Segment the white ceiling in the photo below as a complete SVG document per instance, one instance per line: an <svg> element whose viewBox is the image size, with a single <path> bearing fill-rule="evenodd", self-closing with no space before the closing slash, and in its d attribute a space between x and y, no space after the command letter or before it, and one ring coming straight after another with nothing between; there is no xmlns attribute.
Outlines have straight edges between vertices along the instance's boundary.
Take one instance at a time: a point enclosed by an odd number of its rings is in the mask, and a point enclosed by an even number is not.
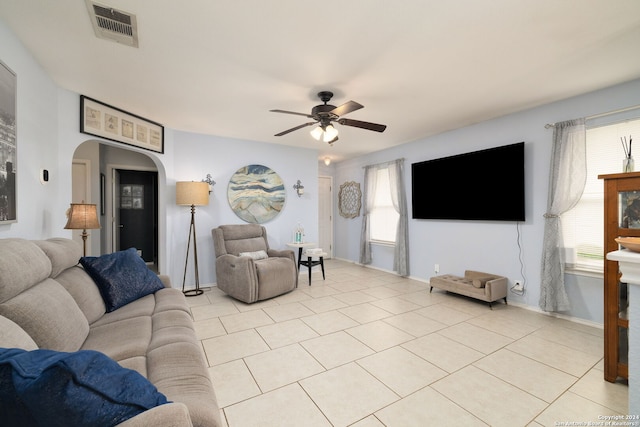
<svg viewBox="0 0 640 427"><path fill-rule="evenodd" d="M253 0L228 1L214 0L98 0L101 4L137 15L139 49L95 38L86 3L80 0L1 0L0 19L8 25L58 85L178 130L318 149L320 158L329 156L338 161L626 81L640 78L640 0L367 0L279 0L275 1ZM311 139L308 127L278 138L274 134L309 121L304 117L268 112L275 108L306 113L320 102L316 95L319 90L333 90L335 106L352 99L366 106L346 117L388 125L386 132L380 133L337 125L341 139L332 146Z"/></svg>

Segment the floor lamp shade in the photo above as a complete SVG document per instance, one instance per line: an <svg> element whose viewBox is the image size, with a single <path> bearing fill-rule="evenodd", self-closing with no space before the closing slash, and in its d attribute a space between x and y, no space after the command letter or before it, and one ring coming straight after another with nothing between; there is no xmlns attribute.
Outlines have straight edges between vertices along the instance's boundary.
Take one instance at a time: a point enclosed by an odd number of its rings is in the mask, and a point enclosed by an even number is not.
<svg viewBox="0 0 640 427"><path fill-rule="evenodd" d="M187 296L194 296L201 295L203 292L199 285L198 259L197 248L195 224L195 206L206 206L209 202L209 184L206 182L200 182L191 181L187 182L176 182L176 205L191 206L191 218L185 263L182 287L182 292ZM195 280L195 289L185 290L185 285L189 255L192 238L193 240L194 266Z"/></svg>
<svg viewBox="0 0 640 427"><path fill-rule="evenodd" d="M99 229L100 225L98 219L96 204L72 203L68 212L68 221L64 228L67 229L79 229L83 230L82 234L83 244L83 255L86 256L86 241L88 235L86 231L88 229Z"/></svg>
<svg viewBox="0 0 640 427"><path fill-rule="evenodd" d="M205 182L188 181L186 182L176 182L176 205L193 206L205 206L209 204L209 185Z"/></svg>

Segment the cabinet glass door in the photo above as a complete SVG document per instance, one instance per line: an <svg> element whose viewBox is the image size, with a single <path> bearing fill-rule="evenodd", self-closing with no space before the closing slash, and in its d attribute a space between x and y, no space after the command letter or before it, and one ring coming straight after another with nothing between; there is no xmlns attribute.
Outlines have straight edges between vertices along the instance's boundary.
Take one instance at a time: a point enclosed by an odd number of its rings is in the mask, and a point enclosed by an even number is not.
<svg viewBox="0 0 640 427"><path fill-rule="evenodd" d="M619 207L618 211L620 216L619 220L620 228L631 228L640 229L640 191L629 191L625 192L619 192Z"/></svg>

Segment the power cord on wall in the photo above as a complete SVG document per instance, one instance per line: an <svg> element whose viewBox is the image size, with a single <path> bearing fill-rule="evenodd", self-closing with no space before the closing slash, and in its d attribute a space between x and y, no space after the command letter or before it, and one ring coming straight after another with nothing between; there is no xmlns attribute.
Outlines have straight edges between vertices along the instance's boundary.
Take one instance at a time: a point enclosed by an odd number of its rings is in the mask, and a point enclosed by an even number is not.
<svg viewBox="0 0 640 427"><path fill-rule="evenodd" d="M526 281L525 268L523 258L523 248L521 242L520 224L518 221L516 224L518 255L519 259L522 282L516 281L512 287L511 285L510 291L515 294L521 296L525 295L526 289Z"/></svg>

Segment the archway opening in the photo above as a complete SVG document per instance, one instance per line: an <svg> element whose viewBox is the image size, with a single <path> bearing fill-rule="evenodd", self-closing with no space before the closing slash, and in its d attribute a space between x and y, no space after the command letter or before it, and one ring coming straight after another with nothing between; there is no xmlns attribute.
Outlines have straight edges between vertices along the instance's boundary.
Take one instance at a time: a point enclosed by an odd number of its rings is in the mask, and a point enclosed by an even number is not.
<svg viewBox="0 0 640 427"><path fill-rule="evenodd" d="M81 199L88 203L96 203L100 217L101 229L92 231L88 241L87 254L95 256L131 247L135 247L148 265L155 271L159 272L161 263L165 255L162 249L165 238L163 230L165 226L163 202L164 194L161 190L165 186L166 178L162 164L156 157L149 154L100 140L88 140L78 146L73 154L72 189L72 202L79 203ZM79 233L74 233L73 239L80 239Z"/></svg>

